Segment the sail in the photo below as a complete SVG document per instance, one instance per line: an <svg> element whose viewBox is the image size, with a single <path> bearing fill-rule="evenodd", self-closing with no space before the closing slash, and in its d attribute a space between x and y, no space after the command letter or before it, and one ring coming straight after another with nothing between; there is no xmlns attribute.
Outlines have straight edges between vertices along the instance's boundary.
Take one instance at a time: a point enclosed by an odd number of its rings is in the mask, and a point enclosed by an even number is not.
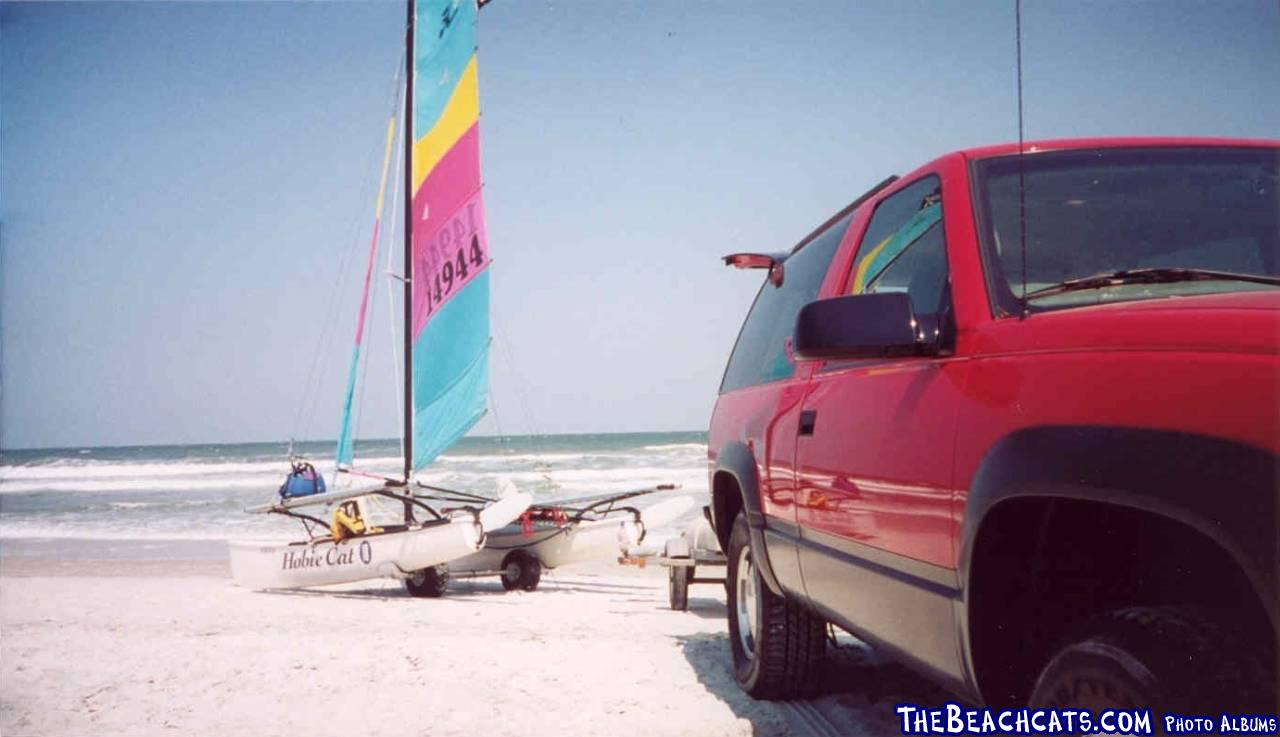
<svg viewBox="0 0 1280 737"><path fill-rule="evenodd" d="M344 399L337 453L338 467L349 466L353 458L352 410L365 325L373 270L376 257L387 178L396 131L396 118L393 114L388 124L385 149L372 233L352 356L350 362L347 386Z"/></svg>
<svg viewBox="0 0 1280 737"><path fill-rule="evenodd" d="M476 3L472 0L421 0L415 7L413 60L415 81L412 115L412 325L413 469L424 467L468 431L485 412L489 374L489 260L479 168L478 93L475 51Z"/></svg>

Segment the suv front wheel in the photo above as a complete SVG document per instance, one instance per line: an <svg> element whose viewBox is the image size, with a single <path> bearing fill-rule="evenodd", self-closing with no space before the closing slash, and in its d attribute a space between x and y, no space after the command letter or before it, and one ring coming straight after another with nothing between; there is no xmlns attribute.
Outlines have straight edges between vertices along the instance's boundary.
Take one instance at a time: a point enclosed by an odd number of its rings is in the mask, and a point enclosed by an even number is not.
<svg viewBox="0 0 1280 737"><path fill-rule="evenodd" d="M1228 632L1182 609L1165 607L1137 607L1116 611L1097 620L1051 658L1039 676L1029 702L1034 708L1146 708L1184 713L1220 713L1224 711L1270 711L1266 694L1273 681L1264 667L1233 639Z"/></svg>
<svg viewBox="0 0 1280 737"><path fill-rule="evenodd" d="M729 540L727 588L729 612L729 635L736 681L753 697L767 699L784 699L802 695L808 689L812 664L824 654L826 642L825 622L799 605L773 593L763 581L755 564L746 517L741 512L734 521Z"/></svg>

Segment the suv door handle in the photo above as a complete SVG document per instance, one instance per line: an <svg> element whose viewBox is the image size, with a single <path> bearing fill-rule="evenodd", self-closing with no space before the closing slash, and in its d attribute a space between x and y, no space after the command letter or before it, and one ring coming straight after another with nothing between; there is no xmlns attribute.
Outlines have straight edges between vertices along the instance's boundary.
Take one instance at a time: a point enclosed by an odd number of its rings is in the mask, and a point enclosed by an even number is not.
<svg viewBox="0 0 1280 737"><path fill-rule="evenodd" d="M814 432L816 421L816 410L804 410L800 413L799 420L799 427L798 432L800 436L812 436Z"/></svg>

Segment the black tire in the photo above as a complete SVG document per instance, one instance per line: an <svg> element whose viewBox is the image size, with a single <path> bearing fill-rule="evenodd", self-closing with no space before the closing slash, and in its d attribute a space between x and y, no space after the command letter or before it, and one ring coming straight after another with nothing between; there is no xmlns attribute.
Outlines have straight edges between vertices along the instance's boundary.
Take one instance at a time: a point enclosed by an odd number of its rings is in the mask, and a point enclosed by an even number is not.
<svg viewBox="0 0 1280 737"><path fill-rule="evenodd" d="M1225 631L1183 609L1141 607L1118 610L1091 623L1051 658L1038 677L1028 704L1034 708L1086 708L1096 712L1108 708L1150 708L1152 713L1211 714L1257 710L1271 700L1264 695L1275 688L1262 664L1233 642Z"/></svg>
<svg viewBox="0 0 1280 737"><path fill-rule="evenodd" d="M504 590L511 591L517 589L530 592L536 590L541 578L541 564L535 557L523 551L516 551L507 556L503 564L503 572L500 576Z"/></svg>
<svg viewBox="0 0 1280 737"><path fill-rule="evenodd" d="M686 611L688 606L688 589L692 568L683 566L672 566L669 570L669 599L671 609L677 611Z"/></svg>
<svg viewBox="0 0 1280 737"><path fill-rule="evenodd" d="M804 695L811 689L815 662L824 654L826 645L826 623L800 605L770 591L753 564L744 577L754 588L755 631L744 637L740 620L748 616L750 595L740 601L739 570L744 562L753 561L746 516L740 513L734 521L729 540L727 581L729 617L729 637L736 680L747 693L758 699L786 699Z"/></svg>
<svg viewBox="0 0 1280 737"><path fill-rule="evenodd" d="M404 582L409 593L414 597L431 598L439 598L445 594L449 580L449 571L447 563L416 571L408 578Z"/></svg>
<svg viewBox="0 0 1280 737"><path fill-rule="evenodd" d="M542 571L542 567L539 561L533 556L525 555L521 562L521 575L519 583L519 588L524 591L529 592L535 591L539 584Z"/></svg>
<svg viewBox="0 0 1280 737"><path fill-rule="evenodd" d="M513 591L518 587L521 570L518 563L514 561L507 561L503 567L503 572L499 575L504 591Z"/></svg>

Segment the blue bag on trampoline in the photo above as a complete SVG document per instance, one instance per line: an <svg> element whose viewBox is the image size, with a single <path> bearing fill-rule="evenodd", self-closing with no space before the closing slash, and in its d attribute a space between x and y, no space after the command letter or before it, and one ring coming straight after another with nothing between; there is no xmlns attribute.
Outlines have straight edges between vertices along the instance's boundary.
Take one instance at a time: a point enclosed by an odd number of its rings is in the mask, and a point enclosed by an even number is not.
<svg viewBox="0 0 1280 737"><path fill-rule="evenodd" d="M293 469L283 485L279 488L279 495L283 499L321 494L325 492L325 483L323 478L310 463L304 464L294 464Z"/></svg>

